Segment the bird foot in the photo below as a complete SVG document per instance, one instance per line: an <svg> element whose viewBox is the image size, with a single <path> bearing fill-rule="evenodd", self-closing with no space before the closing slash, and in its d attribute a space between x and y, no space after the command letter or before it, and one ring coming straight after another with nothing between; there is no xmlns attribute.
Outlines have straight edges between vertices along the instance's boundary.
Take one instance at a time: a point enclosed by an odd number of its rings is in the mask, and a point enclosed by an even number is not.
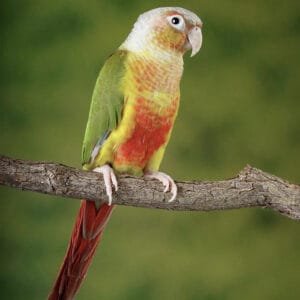
<svg viewBox="0 0 300 300"><path fill-rule="evenodd" d="M168 202L170 202L174 201L177 195L177 186L172 178L168 175L162 172L156 171L147 171L144 175L144 177L158 180L163 184L164 188L165 186L164 193L169 192L171 192L172 196Z"/></svg>
<svg viewBox="0 0 300 300"><path fill-rule="evenodd" d="M108 164L106 164L100 167L96 167L95 169L93 169L94 172L101 173L103 176L106 192L106 193L108 197L108 204L109 206L112 205L112 188L113 186L116 192L118 189L118 184L117 179L113 170Z"/></svg>

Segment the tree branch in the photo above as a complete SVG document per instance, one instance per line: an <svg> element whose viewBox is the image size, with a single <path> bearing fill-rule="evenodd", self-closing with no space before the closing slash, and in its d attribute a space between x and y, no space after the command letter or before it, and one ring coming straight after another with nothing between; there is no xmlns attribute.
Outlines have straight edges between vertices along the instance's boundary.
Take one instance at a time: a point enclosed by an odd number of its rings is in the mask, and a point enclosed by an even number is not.
<svg viewBox="0 0 300 300"><path fill-rule="evenodd" d="M221 181L201 181L177 182L178 188L178 196L174 202L168 203L169 194L164 194L162 185L156 181L124 175L119 176L119 191L113 195L113 204L173 210L186 210L205 211L231 209L250 207L263 207L270 208L294 220L300 220L300 185L291 184L277 177L247 165L235 178ZM0 184L24 190L28 190L42 193L80 199L88 199L94 201L98 199L106 199L105 190L102 177L99 173L82 171L74 168L55 163L38 162L26 161L0 156Z"/></svg>

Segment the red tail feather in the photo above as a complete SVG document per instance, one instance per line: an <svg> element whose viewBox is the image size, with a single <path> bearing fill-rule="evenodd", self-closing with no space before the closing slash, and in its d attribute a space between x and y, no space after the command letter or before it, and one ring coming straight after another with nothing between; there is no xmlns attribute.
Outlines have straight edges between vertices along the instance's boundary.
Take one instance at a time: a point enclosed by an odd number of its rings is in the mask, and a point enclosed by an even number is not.
<svg viewBox="0 0 300 300"><path fill-rule="evenodd" d="M112 211L113 207L103 203L98 210L93 202L83 200L80 208L72 234L65 258L53 288L47 300L72 300L77 291L86 274L106 224Z"/></svg>

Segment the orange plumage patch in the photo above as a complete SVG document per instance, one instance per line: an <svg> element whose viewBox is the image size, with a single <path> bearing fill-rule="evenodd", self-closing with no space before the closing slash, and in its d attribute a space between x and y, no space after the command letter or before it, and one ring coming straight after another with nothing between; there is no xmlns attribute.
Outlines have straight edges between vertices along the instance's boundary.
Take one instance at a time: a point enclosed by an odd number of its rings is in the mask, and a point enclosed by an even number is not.
<svg viewBox="0 0 300 300"><path fill-rule="evenodd" d="M127 141L120 145L115 154L114 163L115 166L130 165L138 167L142 169L144 168L151 157L162 145L166 143L169 132L172 128L177 108L178 102L176 98L168 108L166 108L163 114L159 114L158 112L154 111L149 100L141 98L137 98L135 107L136 111L135 125L131 136Z"/></svg>

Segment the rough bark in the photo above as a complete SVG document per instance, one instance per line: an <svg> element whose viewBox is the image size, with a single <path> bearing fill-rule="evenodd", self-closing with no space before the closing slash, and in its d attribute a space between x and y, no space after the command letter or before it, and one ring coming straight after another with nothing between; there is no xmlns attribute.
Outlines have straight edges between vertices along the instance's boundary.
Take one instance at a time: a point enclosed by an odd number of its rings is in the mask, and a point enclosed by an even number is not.
<svg viewBox="0 0 300 300"><path fill-rule="evenodd" d="M113 195L113 204L152 208L156 208L172 210L184 210L205 211L231 209L250 207L261 207L270 208L294 220L300 220L300 185L291 184L284 180L255 168L247 166L234 178L220 181L177 181L178 189L178 195L175 201L168 203L169 195L163 193L163 187L159 182L125 175L119 176L119 191ZM97 199L106 199L102 176L94 172L83 171L57 163L37 162L27 161L0 156L0 184L24 190L28 190L42 193L80 199L88 199L93 201Z"/></svg>

